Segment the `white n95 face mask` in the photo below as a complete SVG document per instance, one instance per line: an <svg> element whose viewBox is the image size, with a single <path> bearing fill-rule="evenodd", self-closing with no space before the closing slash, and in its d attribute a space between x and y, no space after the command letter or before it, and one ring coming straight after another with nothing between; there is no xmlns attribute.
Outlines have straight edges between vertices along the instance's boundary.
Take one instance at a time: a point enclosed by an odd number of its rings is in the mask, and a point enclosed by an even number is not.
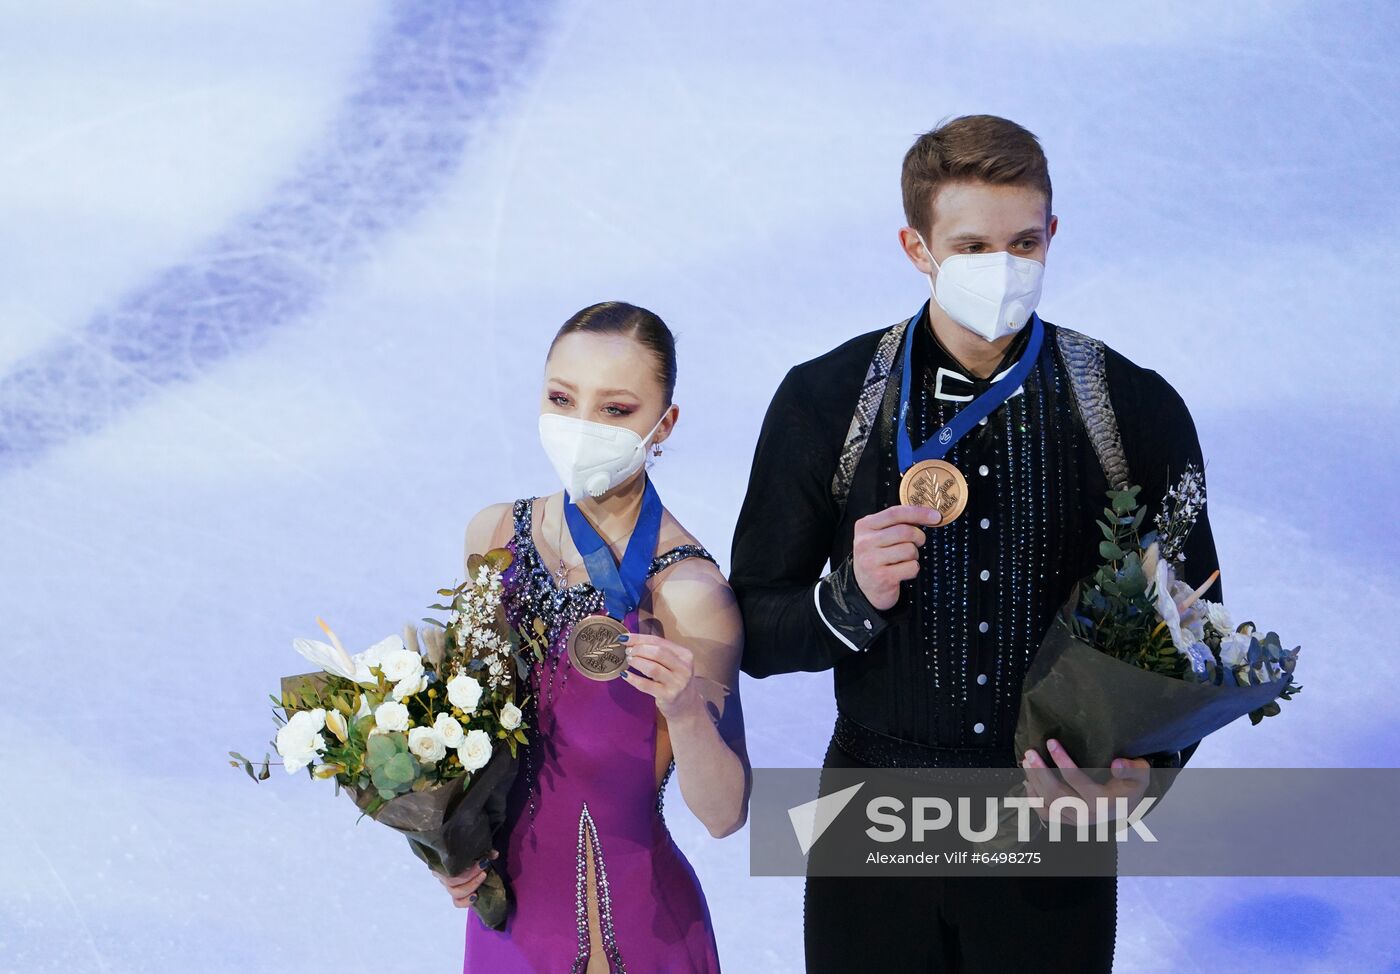
<svg viewBox="0 0 1400 974"><path fill-rule="evenodd" d="M539 418L540 439L547 457L572 498L586 496L597 497L621 483L641 468L645 461L647 443L665 417L664 413L645 438L626 427L584 420L555 413L542 413Z"/></svg>
<svg viewBox="0 0 1400 974"><path fill-rule="evenodd" d="M918 235L938 273L930 276L932 297L952 320L990 342L1018 331L1028 320L1040 298L1044 264L1033 259L1012 255L1005 251L977 254L955 254L938 263L924 239Z"/></svg>

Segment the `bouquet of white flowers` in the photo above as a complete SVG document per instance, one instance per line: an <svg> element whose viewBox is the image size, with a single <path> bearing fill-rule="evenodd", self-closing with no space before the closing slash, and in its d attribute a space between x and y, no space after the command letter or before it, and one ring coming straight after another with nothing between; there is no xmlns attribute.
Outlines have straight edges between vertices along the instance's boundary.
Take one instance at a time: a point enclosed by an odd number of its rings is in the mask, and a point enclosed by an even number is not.
<svg viewBox="0 0 1400 974"><path fill-rule="evenodd" d="M330 642L295 638L293 648L321 670L282 678L280 697L271 697L279 727L273 744L288 774L305 768L311 778L334 778L338 794L342 786L364 813L404 834L416 855L436 871L455 876L486 855L504 818L505 802L516 772L518 746L527 742L520 692L531 664L526 651L542 656L542 626L537 620L531 633L510 626L501 604L502 576L512 557L504 548L469 558L467 580L456 587L437 591L449 601L430 606L450 613L447 623L428 617L422 630L413 624L351 656L334 632L318 618ZM489 927L501 928L510 901L499 874L492 871L480 887L473 907ZM258 770L250 760L231 750L232 766L241 767L256 781L269 777L270 754Z"/></svg>
<svg viewBox="0 0 1400 974"><path fill-rule="evenodd" d="M1226 607L1199 598L1218 576L1218 571L1195 590L1175 577L1185 539L1206 501L1201 470L1188 466L1154 522L1155 531L1139 536L1146 509L1137 504L1138 487L1109 492L1112 506L1099 523L1105 537L1099 550L1106 561L1094 575L1080 582L1044 639L1026 674L1015 742L1017 756L1057 738L1081 768L1107 768L1115 756L1134 757L1180 751L1248 712L1253 723L1280 713L1279 703L1302 689L1292 683L1299 647L1284 649L1276 632L1259 635L1252 621L1235 626Z"/></svg>

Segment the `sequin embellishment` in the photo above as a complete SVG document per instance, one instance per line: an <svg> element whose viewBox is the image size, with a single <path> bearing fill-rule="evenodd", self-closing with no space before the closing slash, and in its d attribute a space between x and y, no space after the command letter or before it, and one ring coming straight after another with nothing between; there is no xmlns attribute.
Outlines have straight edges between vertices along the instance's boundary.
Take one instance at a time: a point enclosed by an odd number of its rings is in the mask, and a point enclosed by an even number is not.
<svg viewBox="0 0 1400 974"><path fill-rule="evenodd" d="M529 673L530 698L526 705L525 719L543 736L548 736L554 727L552 710L556 693L562 693L568 681L570 667L566 660L565 642L575 622L589 614L607 612L603 593L586 580L561 589L556 586L553 576L534 544L532 530L534 497L516 500L513 507L514 534L507 546L517 560L507 571L505 607L510 624L519 627L539 618L546 626L544 638L548 647L543 661L536 661ZM715 558L701 545L682 544L654 558L647 572L648 579L687 557L701 557L715 564ZM528 802L532 829L536 811L537 739L523 749L522 769L528 785Z"/></svg>
<svg viewBox="0 0 1400 974"><path fill-rule="evenodd" d="M576 866L576 914L578 934L578 951L572 969L573 974L582 974L587 967L590 953L590 936L587 903L587 850L591 845L594 860L601 935L604 952L614 974L626 974L626 969L617 945L613 921L610 892L604 859L595 824L585 801L579 819Z"/></svg>

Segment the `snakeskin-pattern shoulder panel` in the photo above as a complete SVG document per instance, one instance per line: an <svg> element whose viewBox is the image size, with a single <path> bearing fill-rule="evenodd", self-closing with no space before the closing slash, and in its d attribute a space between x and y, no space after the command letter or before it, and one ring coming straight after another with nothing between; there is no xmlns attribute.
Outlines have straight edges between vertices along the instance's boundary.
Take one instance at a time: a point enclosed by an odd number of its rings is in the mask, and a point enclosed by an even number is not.
<svg viewBox="0 0 1400 974"><path fill-rule="evenodd" d="M1102 341L1061 326L1056 326L1057 341L1069 378L1078 411L1109 483L1115 489L1124 490L1131 482L1120 433L1107 389L1104 348Z"/></svg>
<svg viewBox="0 0 1400 974"><path fill-rule="evenodd" d="M913 317L890 327L880 339L866 375L838 461L832 483L832 495L840 509L844 509L849 493L854 473L874 425L893 365L906 331Z"/></svg>

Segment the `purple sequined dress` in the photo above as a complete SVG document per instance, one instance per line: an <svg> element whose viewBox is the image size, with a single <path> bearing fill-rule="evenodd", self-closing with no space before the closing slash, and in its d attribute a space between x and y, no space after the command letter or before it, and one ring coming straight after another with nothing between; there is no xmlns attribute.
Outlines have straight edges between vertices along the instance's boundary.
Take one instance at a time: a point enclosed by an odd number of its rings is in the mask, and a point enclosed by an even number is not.
<svg viewBox="0 0 1400 974"><path fill-rule="evenodd" d="M693 869L671 838L662 813L662 792L656 785L657 718L654 698L619 679L598 683L573 671L564 646L573 623L586 615L605 612L603 594L586 581L560 590L534 547L531 530L533 497L514 503L514 536L507 546L516 558L504 577L506 611L514 625L527 625L537 617L548 626L549 654L532 668L526 718L532 726L498 845L501 855L494 865L506 876L515 904L504 931L489 930L468 910L464 973L501 974L520 971L583 972L589 962L590 940L587 907L586 843L592 846L603 951L614 973L718 972L718 958L707 905ZM714 560L703 548L686 544L656 557L647 577L688 556ZM625 620L635 632L636 612Z"/></svg>

